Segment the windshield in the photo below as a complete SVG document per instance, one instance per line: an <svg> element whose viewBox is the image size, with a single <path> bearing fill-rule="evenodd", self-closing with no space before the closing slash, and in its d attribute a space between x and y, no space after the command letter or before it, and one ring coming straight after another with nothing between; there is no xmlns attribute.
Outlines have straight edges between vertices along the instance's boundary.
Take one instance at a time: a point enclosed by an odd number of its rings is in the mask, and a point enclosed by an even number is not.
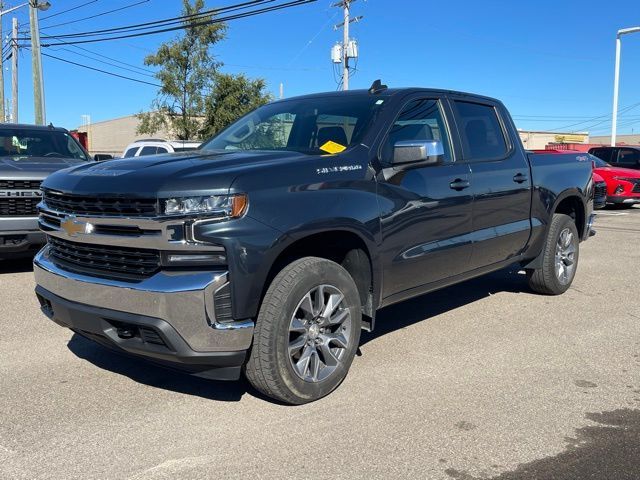
<svg viewBox="0 0 640 480"><path fill-rule="evenodd" d="M294 151L309 154L317 154L338 153L353 145L358 144L363 137L372 117L384 103L384 97L370 95L354 96L339 96L335 95L279 101L259 108L239 120L201 146L201 150L263 150Z"/></svg>
<svg viewBox="0 0 640 480"><path fill-rule="evenodd" d="M15 128L2 128L0 131L0 156L25 157L34 157L71 158L85 160L89 159L83 150L74 138L66 132L53 130L34 130Z"/></svg>
<svg viewBox="0 0 640 480"><path fill-rule="evenodd" d="M601 159L591 154L589 154L590 157L592 161L593 161L596 168L608 167L611 165Z"/></svg>

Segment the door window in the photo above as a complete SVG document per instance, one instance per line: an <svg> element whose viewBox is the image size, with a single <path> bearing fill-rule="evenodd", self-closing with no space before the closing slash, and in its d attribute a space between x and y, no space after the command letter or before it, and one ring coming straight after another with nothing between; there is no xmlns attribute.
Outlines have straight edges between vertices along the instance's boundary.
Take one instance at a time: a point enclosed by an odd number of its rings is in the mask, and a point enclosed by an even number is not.
<svg viewBox="0 0 640 480"><path fill-rule="evenodd" d="M640 162L640 151L632 149L626 148L620 148L618 152L617 163L624 166L637 166Z"/></svg>
<svg viewBox="0 0 640 480"><path fill-rule="evenodd" d="M614 149L608 148L594 148L596 149L592 149L588 152L606 162L610 162L611 160L611 154L613 150Z"/></svg>
<svg viewBox="0 0 640 480"><path fill-rule="evenodd" d="M448 132L441 111L439 101L431 99L417 99L408 103L400 112L389 132L383 147L382 159L389 160L393 154L393 148L396 143L402 141L431 141L436 140L442 142L444 150L443 162L450 162L452 158Z"/></svg>
<svg viewBox="0 0 640 480"><path fill-rule="evenodd" d="M162 147L157 147L157 152L155 152L159 154L162 153L168 153L168 150L166 148Z"/></svg>
<svg viewBox="0 0 640 480"><path fill-rule="evenodd" d="M500 124L495 107L488 105L459 101L454 101L461 124L461 131L465 153L465 160L477 161L501 159L506 156L508 149L503 130Z"/></svg>
<svg viewBox="0 0 640 480"><path fill-rule="evenodd" d="M127 158L134 157L136 152L138 149L138 147L132 147L134 148L130 148L125 152L124 157L125 158Z"/></svg>

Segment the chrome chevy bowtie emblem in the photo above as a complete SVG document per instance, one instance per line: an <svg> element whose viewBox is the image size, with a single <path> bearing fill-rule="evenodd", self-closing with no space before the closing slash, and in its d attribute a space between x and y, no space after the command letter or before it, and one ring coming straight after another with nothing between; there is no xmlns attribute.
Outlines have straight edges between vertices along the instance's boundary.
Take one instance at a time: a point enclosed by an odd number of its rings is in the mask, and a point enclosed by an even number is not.
<svg viewBox="0 0 640 480"><path fill-rule="evenodd" d="M61 221L60 226L70 237L74 237L81 233L88 234L92 233L94 229L93 225L87 222L80 221L74 216L67 216Z"/></svg>

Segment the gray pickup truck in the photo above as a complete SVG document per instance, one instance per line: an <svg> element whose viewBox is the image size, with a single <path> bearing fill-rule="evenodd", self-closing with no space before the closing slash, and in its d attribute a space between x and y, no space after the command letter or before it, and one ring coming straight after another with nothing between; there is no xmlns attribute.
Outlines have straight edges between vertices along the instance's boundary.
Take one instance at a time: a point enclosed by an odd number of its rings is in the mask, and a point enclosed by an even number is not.
<svg viewBox="0 0 640 480"><path fill-rule="evenodd" d="M0 124L0 260L31 256L46 242L45 235L38 229L37 205L41 200L40 184L52 172L92 160L90 156L67 130L50 126L42 126L15 124Z"/></svg>

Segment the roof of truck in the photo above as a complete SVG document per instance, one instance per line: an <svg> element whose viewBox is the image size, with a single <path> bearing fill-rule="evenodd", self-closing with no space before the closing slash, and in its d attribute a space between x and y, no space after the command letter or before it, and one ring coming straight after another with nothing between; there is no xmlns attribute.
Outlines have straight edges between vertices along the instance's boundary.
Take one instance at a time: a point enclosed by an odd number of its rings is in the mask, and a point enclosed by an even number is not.
<svg viewBox="0 0 640 480"><path fill-rule="evenodd" d="M51 124L49 125L22 124L18 123L0 123L0 128L24 129L33 130L59 131L68 132L68 130L64 128L60 127L56 127Z"/></svg>
<svg viewBox="0 0 640 480"><path fill-rule="evenodd" d="M285 101L295 99L299 99L319 97L338 96L362 96L367 95L382 97L391 97L400 94L421 93L421 92L433 94L452 94L489 100L495 102L500 100L490 97L466 92L433 88L415 87L406 87L402 88L383 88L371 94L369 89L360 89L345 91L332 91L308 94L299 96L285 98L277 101Z"/></svg>

